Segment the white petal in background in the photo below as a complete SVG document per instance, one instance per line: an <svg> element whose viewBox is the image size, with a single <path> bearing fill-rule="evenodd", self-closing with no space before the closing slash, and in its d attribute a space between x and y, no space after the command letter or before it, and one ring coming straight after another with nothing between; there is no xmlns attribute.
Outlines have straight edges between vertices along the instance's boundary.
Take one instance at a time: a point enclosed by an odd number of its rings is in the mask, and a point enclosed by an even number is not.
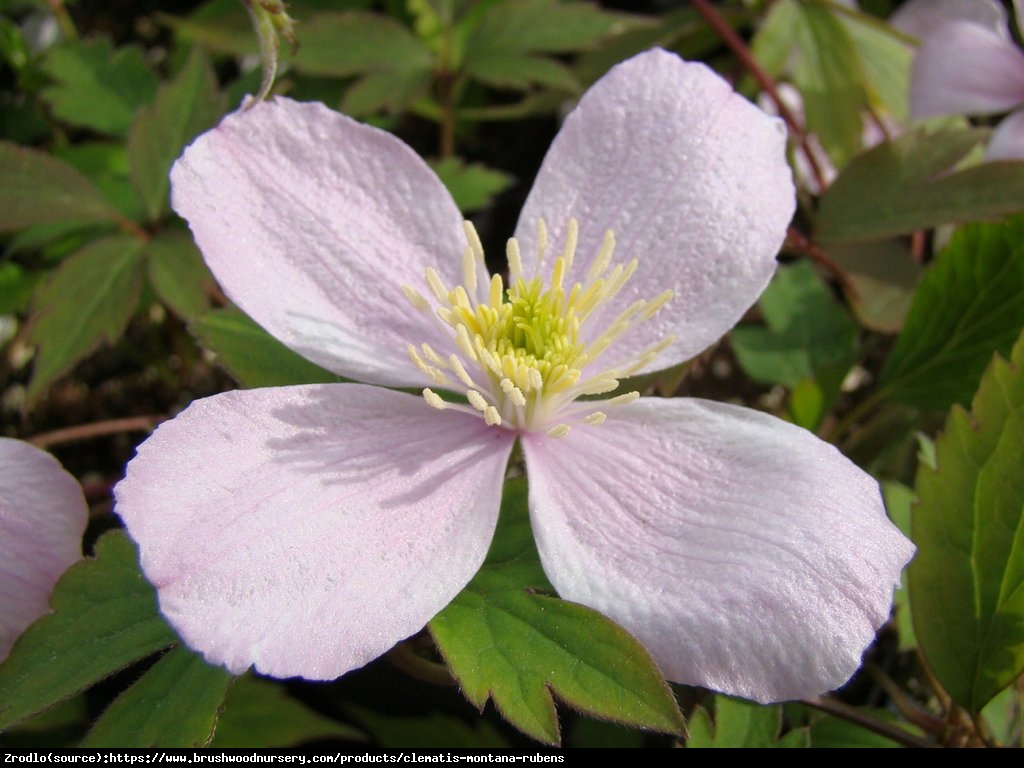
<svg viewBox="0 0 1024 768"><path fill-rule="evenodd" d="M433 410L419 397L352 383L229 392L194 403L143 443L116 492L116 509L140 547L143 571L158 590L161 609L189 646L237 674L250 666L270 676L332 679L365 664L424 626L472 577L484 559L496 523L505 468L514 434L487 427L477 416Z"/></svg>
<svg viewBox="0 0 1024 768"><path fill-rule="evenodd" d="M752 410L694 399L644 399L616 409L600 428L577 428L558 441L532 435L523 438L530 481L531 515L544 569L561 596L598 609L632 632L652 653L668 679L765 702L813 696L842 685L858 667L864 650L889 615L894 588L914 548L887 519L876 482L830 446L800 428Z"/></svg>
<svg viewBox="0 0 1024 768"><path fill-rule="evenodd" d="M188 220L199 248L226 293L262 326L297 352L333 371L358 380L396 386L428 383L408 361L406 345L430 342L444 350L439 332L411 307L399 288L405 283L427 291L423 272L432 265L450 285L461 281L461 258L466 245L460 213L439 179L413 150L390 134L356 122L319 104L301 103L279 97L231 115L192 144L171 171L173 208Z"/></svg>
<svg viewBox="0 0 1024 768"><path fill-rule="evenodd" d="M639 269L620 296L588 329L588 338L636 299L649 299L670 288L676 292L673 302L606 352L600 365L616 363L674 333L676 341L651 368L662 368L698 354L725 333L755 301L769 281L795 205L794 188L785 158L785 126L733 92L727 83L702 63L687 63L668 51L652 50L617 65L592 87L566 120L545 159L517 225L525 271L548 269L559 252L569 217L579 220L580 236L576 265L567 282L582 279L608 228L616 232L616 261L639 260ZM536 218L544 217L553 238L546 263L536 264Z"/></svg>
<svg viewBox="0 0 1024 768"><path fill-rule="evenodd" d="M986 160L1024 160L1024 109L1019 109L1001 121L993 134L986 151Z"/></svg>
<svg viewBox="0 0 1024 768"><path fill-rule="evenodd" d="M81 556L81 544L88 517L88 510L79 484L51 455L27 443L0 437L0 661L6 658L15 640L30 624L49 610L49 599L53 586L61 574Z"/></svg>
<svg viewBox="0 0 1024 768"><path fill-rule="evenodd" d="M913 62L910 98L912 116L916 118L953 114L983 114L1004 112L1024 103L1024 53L1013 42L982 26L967 22L951 22L941 26L924 39Z"/></svg>
<svg viewBox="0 0 1024 768"><path fill-rule="evenodd" d="M945 23L953 21L966 22L981 26L1005 39L1009 39L1006 11L997 0L910 0L899 7L888 20L896 30L922 41Z"/></svg>

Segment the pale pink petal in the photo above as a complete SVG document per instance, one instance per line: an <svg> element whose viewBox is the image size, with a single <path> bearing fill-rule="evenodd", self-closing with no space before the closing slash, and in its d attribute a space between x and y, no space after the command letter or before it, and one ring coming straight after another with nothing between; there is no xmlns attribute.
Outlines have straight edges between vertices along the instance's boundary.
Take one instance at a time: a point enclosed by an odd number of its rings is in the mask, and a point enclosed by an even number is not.
<svg viewBox="0 0 1024 768"><path fill-rule="evenodd" d="M902 33L923 41L938 28L947 22L956 21L968 22L979 25L1004 38L1010 39L1006 11L997 0L911 0L898 8L889 19L890 25Z"/></svg>
<svg viewBox="0 0 1024 768"><path fill-rule="evenodd" d="M424 377L408 362L407 345L444 338L411 307L399 288L405 283L425 291L424 268L434 265L448 283L461 281L461 257L466 245L460 213L439 179L409 147L386 132L358 123L319 104L299 103L280 97L228 116L218 127L198 137L172 169L172 199L175 210L187 219L209 266L230 298L275 336L301 354L337 373L364 381L392 385L420 384Z"/></svg>
<svg viewBox="0 0 1024 768"><path fill-rule="evenodd" d="M638 298L647 300L670 288L676 294L672 302L652 319L624 337L606 353L603 362L614 364L673 334L676 339L652 368L663 367L696 355L726 332L758 297L775 271L776 258L794 209L794 189L785 157L786 132L781 121L771 118L733 91L726 82L701 63L688 63L663 50L651 50L614 67L586 93L565 122L546 157L517 226L525 272L546 272L560 251L568 220L575 216L580 226L579 248L569 281L583 278L607 228L613 230L617 241L615 261L639 260L639 269L617 300L584 328L587 339L604 330L601 326ZM536 255L536 219L545 219L553 240L547 258L538 263Z"/></svg>
<svg viewBox="0 0 1024 768"><path fill-rule="evenodd" d="M804 430L756 411L700 400L646 398L614 410L602 427L575 429L559 440L533 435L522 437L529 474L532 521L544 569L561 596L595 608L619 622L650 650L668 679L765 702L812 696L842 685L860 665L862 653L889 615L893 590L914 548L886 518L877 483L830 446Z"/></svg>
<svg viewBox="0 0 1024 768"><path fill-rule="evenodd" d="M51 455L27 443L0 437L0 661L6 658L15 640L36 619L48 612L50 593L59 576L81 556L81 543L88 517L88 510L79 484Z"/></svg>
<svg viewBox="0 0 1024 768"><path fill-rule="evenodd" d="M1007 111L1024 102L1024 54L1014 43L979 25L965 22L949 22L933 31L924 41L913 62L910 98L912 116L916 118L953 114L983 114Z"/></svg>
<svg viewBox="0 0 1024 768"><path fill-rule="evenodd" d="M418 397L355 383L229 392L196 402L143 443L116 491L117 509L140 548L142 570L158 590L161 610L189 646L236 674L251 666L270 676L332 679L369 662L421 628L463 588L483 561L496 523L505 466L515 435L484 426L482 419L467 414L434 410Z"/></svg>
<svg viewBox="0 0 1024 768"><path fill-rule="evenodd" d="M1024 110L1019 109L1000 122L989 143L986 152L986 160L1024 160Z"/></svg>

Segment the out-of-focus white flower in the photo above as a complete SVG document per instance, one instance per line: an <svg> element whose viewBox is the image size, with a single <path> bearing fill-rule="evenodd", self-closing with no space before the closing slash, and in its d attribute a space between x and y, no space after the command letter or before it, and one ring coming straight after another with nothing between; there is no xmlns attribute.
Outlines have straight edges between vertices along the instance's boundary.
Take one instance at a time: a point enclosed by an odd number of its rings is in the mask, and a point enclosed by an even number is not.
<svg viewBox="0 0 1024 768"><path fill-rule="evenodd" d="M0 437L0 661L6 658L17 637L35 620L46 613L52 588L61 574L81 556L81 543L88 516L87 508L80 485L50 454L22 441Z"/></svg>
<svg viewBox="0 0 1024 768"><path fill-rule="evenodd" d="M1024 159L1024 60L1024 52L1014 42L1010 34L1005 10L1001 4L992 0L911 0L890 19L893 26L921 41L912 68L910 99L911 114L915 118L960 114L969 115L990 115L1010 113L998 126L987 148L986 159ZM1020 26L1024 0L1015 0L1016 22Z"/></svg>

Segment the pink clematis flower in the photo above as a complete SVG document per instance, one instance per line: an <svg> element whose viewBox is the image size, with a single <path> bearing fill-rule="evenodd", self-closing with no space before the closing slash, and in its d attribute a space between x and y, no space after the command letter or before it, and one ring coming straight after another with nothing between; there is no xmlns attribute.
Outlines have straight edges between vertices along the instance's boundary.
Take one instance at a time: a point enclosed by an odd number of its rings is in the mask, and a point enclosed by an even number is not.
<svg viewBox="0 0 1024 768"><path fill-rule="evenodd" d="M996 0L913 0L900 8L890 21L894 27L918 39L921 43L913 63L910 98L912 116L916 118L961 114L972 115L1011 114L1000 122L988 145L986 159L1024 159L1024 52L1014 43L1009 31L1006 10ZM1017 24L1021 25L1022 0L1014 0Z"/></svg>
<svg viewBox="0 0 1024 768"><path fill-rule="evenodd" d="M656 49L618 65L588 91L566 120L544 162L508 249L510 279L487 273L479 240L430 168L402 141L317 105L278 99L228 117L190 147L172 171L173 200L228 295L274 335L321 366L363 382L230 392L195 402L141 445L117 491L117 509L140 546L142 568L158 589L161 609L189 645L236 673L251 666L268 675L331 679L368 662L420 629L464 587L482 563L495 528L506 465L517 438L526 460L532 524L544 569L561 596L590 606L618 621L646 645L668 678L766 701L817 694L845 682L891 609L892 590L914 547L887 521L876 483L832 447L797 427L752 410L694 399L659 399L612 393L625 376L662 368L698 354L734 324L767 285L795 204L784 156L785 131L704 66ZM422 397L370 385L424 387Z"/></svg>
<svg viewBox="0 0 1024 768"><path fill-rule="evenodd" d="M6 659L16 639L31 623L48 612L50 594L59 576L81 556L81 541L87 522L88 510L79 484L51 455L27 443L7 438L0 438L0 661Z"/></svg>

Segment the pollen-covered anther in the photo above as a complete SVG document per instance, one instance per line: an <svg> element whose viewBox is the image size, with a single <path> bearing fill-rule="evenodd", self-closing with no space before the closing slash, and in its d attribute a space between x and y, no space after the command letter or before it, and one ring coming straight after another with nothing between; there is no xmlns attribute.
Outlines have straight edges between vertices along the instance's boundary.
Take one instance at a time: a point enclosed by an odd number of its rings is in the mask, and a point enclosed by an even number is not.
<svg viewBox="0 0 1024 768"><path fill-rule="evenodd" d="M463 384L470 388L474 388L478 386L473 380L456 354L452 354L449 359L449 366Z"/></svg>
<svg viewBox="0 0 1024 768"><path fill-rule="evenodd" d="M440 386L450 387L452 383L450 379L440 368L435 365L431 365L424 361L415 347L410 344L407 348L407 351L410 359L419 370Z"/></svg>
<svg viewBox="0 0 1024 768"><path fill-rule="evenodd" d="M517 407L524 407L528 404L525 396L520 388L516 386L508 379L502 380L502 389L509 398L510 402ZM506 387L506 382L508 386Z"/></svg>
<svg viewBox="0 0 1024 768"><path fill-rule="evenodd" d="M448 286L434 268L425 272L426 294L405 286L402 290L410 304L451 336L451 348L441 353L437 343L408 348L413 365L438 385L460 389L467 402L461 405L442 400L428 389L423 396L434 407L453 408L482 416L487 424L528 431L542 431L554 437L564 436L574 424L597 426L605 421L607 407L633 400L636 392L600 400L600 411L592 401L579 401L581 397L606 396L617 390L622 379L648 367L672 339L664 340L612 367L600 368L594 364L618 338L649 318L673 297L670 290L649 299L636 299L625 305L617 298L638 267L637 259L614 264L615 236L607 230L585 273L574 262L579 241L579 225L570 219L560 253L548 260L548 234L545 222L538 219L535 264L542 265L549 279L525 274L519 244L513 237L506 246L510 274L507 285L500 275L488 276L481 241L471 223L465 222L466 248L462 255L462 285ZM591 327L601 318L603 327ZM609 314L609 304L618 308Z"/></svg>
<svg viewBox="0 0 1024 768"><path fill-rule="evenodd" d="M481 393L473 389L467 389L466 395L469 402L476 410L483 414L485 421L488 425L496 426L502 424L502 418L498 411L492 404L488 403Z"/></svg>
<svg viewBox="0 0 1024 768"><path fill-rule="evenodd" d="M422 393L425 401L432 407L438 410L445 410L449 405L436 393L429 388L425 388Z"/></svg>

